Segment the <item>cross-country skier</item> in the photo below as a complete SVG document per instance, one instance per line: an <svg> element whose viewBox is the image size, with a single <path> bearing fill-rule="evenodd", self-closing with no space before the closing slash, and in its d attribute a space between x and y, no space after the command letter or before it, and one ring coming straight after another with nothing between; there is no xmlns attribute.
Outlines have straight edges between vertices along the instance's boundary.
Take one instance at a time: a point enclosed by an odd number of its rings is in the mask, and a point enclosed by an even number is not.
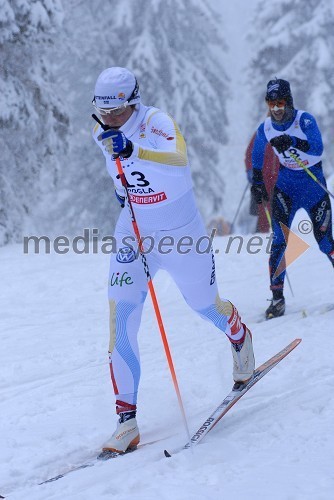
<svg viewBox="0 0 334 500"><path fill-rule="evenodd" d="M329 196L323 188L291 157L290 153L296 156L325 187L326 185L322 165L323 144L321 135L315 119L311 114L294 108L290 85L288 81L277 78L268 82L265 99L271 115L259 126L253 147L252 160L253 171L252 192L258 204L269 201L263 179L262 171L265 147L268 142L273 146L274 150L280 161L280 168L274 191L272 206L272 227L274 235L269 262L270 272L270 285L273 295L270 305L265 313L267 319L284 315L285 309L285 301L283 293L285 271L275 277L275 274L286 248L286 243L280 222L290 228L296 211L302 207L306 210L312 222L314 235L321 251L327 255L334 266L334 242L332 232L332 214Z"/></svg>
<svg viewBox="0 0 334 500"><path fill-rule="evenodd" d="M93 104L103 123L112 129L104 131L98 123L93 130L93 137L104 154L108 171L114 182L117 198L123 207L125 203L125 193L117 173L115 158L119 156L127 180L128 190L142 238L150 236L147 244L153 248L146 256L151 277L160 269L167 270L176 283L190 307L204 318L212 322L231 342L233 358L233 378L236 383L251 379L254 369L254 358L251 333L243 323L235 306L227 300L220 298L216 282L214 257L211 248L205 250L201 242L208 246L208 242L203 240L206 230L195 201L185 141L174 119L159 109L142 105L137 81L133 73L124 68L114 67L103 70L96 82ZM111 255L108 292L110 307L110 334L109 357L111 378L116 399L116 412L119 417L116 431L106 443L103 449L123 452L139 443L139 432L136 419L137 396L140 374L140 363L137 338L144 303L148 289L147 280L142 261L136 250L135 238L129 212L126 208L121 211L114 233L118 243L118 252ZM182 238L187 247L176 245Z"/></svg>

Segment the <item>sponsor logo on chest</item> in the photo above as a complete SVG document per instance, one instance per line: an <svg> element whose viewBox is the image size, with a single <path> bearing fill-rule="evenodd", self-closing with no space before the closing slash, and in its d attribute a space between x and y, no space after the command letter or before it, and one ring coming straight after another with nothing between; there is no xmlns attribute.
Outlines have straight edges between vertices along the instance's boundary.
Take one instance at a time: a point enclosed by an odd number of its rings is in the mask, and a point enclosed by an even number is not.
<svg viewBox="0 0 334 500"><path fill-rule="evenodd" d="M146 136L146 123L144 123L140 125L140 129L139 138L145 138Z"/></svg>
<svg viewBox="0 0 334 500"><path fill-rule="evenodd" d="M129 194L130 200L132 203L144 205L142 204L152 204L159 203L166 200L167 198L165 191L151 195L145 196L140 196L130 193Z"/></svg>

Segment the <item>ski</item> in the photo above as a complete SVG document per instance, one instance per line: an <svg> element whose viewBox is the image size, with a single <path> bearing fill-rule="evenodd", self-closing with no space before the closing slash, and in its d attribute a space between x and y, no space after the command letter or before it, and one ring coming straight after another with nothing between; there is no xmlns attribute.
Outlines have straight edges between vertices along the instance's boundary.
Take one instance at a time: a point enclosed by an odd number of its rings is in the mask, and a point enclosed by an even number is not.
<svg viewBox="0 0 334 500"><path fill-rule="evenodd" d="M96 459L93 459L91 462L72 467L63 473L56 476L50 478L40 483L37 484L40 485L56 481L64 477L69 474L78 470L94 466L96 462Z"/></svg>
<svg viewBox="0 0 334 500"><path fill-rule="evenodd" d="M85 463L78 465L72 466L67 470L61 474L55 476L47 479L37 485L40 485L56 481L76 471L81 470L87 468L93 467L100 462L106 461L120 457L133 452L136 450L155 443L166 438L163 438L140 444L133 448L129 449L123 453L114 452L106 450L102 451L101 453Z"/></svg>
<svg viewBox="0 0 334 500"><path fill-rule="evenodd" d="M318 308L312 307L314 308L293 309L289 308L284 315L277 317L268 318L262 317L256 320L258 324L267 322L273 319L279 319L284 322L291 318L292 314L298 317L297 318L301 317L302 319L315 316L322 315L326 314L334 310L334 304L327 304Z"/></svg>
<svg viewBox="0 0 334 500"><path fill-rule="evenodd" d="M203 423L193 435L190 440L185 445L171 453L166 450L164 450L165 457L171 457L173 454L198 444L215 426L226 413L240 400L242 396L283 359L294 349L300 344L301 339L296 339L287 346L256 369L252 378L246 383L235 384L232 390L214 411Z"/></svg>

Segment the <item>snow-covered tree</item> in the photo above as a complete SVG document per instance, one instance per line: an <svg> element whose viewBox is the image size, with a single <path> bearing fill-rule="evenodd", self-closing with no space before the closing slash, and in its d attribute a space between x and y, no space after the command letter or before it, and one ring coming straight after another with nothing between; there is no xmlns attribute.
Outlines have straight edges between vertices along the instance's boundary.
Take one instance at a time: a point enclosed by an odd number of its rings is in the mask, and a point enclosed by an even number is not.
<svg viewBox="0 0 334 500"><path fill-rule="evenodd" d="M263 120L264 108L263 102L267 81L276 76L290 81L296 107L307 110L316 117L324 139L326 159L324 167L328 174L333 171L334 163L331 159L334 153L333 131L334 127L334 74L332 68L332 62L334 58L334 2L326 0L293 0L274 0L270 2L262 1L259 6L251 37L255 54L251 67L251 80L253 94L257 99L261 100L255 120Z"/></svg>
<svg viewBox="0 0 334 500"><path fill-rule="evenodd" d="M0 142L1 157L0 172L0 245L21 238L22 232L41 198L55 184L59 167L58 152L66 149L66 137L68 122L64 105L57 96L57 89L52 82L52 61L47 60L54 42L55 30L61 25L63 16L60 0L2 0L0 11L0 124L1 131Z"/></svg>
<svg viewBox="0 0 334 500"><path fill-rule="evenodd" d="M118 211L117 205L113 199L112 183L105 170L103 157L92 141L89 131L90 115L93 111L91 104L96 78L103 69L112 66L124 66L134 71L138 79L143 102L164 109L176 119L186 139L198 198L203 212L208 215L221 207L224 185L219 163L217 146L227 142L225 100L228 79L224 70L221 55L227 49L220 34L221 26L220 19L207 0L189 0L182 2L175 0L156 0L139 2L135 0L119 1L109 2L97 0L93 3L70 0L65 4L65 50L58 59L59 66L58 79L70 113L73 133L71 140L73 146L64 171L63 201L53 215L55 221L61 221L64 229L77 230L87 225L110 231Z"/></svg>
<svg viewBox="0 0 334 500"><path fill-rule="evenodd" d="M217 145L227 143L226 127L227 121L225 105L228 92L226 83L228 79L222 63L223 59L222 54L226 47L220 34L221 20L211 6L209 1L189 0L183 3L176 0L156 0L152 2L139 2L132 0L127 3L128 14L116 31L117 47L117 62L121 63L124 58L139 76L146 102L160 107L174 116L185 136L192 165L193 175L200 205L205 215L210 215L221 207L224 187L223 177L219 169L220 165ZM145 21L138 22L139 18Z"/></svg>

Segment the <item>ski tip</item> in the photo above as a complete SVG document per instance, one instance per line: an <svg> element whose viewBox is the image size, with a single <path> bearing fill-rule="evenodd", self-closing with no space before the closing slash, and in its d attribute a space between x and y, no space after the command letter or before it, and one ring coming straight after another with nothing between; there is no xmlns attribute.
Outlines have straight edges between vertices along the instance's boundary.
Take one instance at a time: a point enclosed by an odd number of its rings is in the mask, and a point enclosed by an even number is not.
<svg viewBox="0 0 334 500"><path fill-rule="evenodd" d="M165 457L170 458L171 456L171 454L166 450L164 450L164 453Z"/></svg>

